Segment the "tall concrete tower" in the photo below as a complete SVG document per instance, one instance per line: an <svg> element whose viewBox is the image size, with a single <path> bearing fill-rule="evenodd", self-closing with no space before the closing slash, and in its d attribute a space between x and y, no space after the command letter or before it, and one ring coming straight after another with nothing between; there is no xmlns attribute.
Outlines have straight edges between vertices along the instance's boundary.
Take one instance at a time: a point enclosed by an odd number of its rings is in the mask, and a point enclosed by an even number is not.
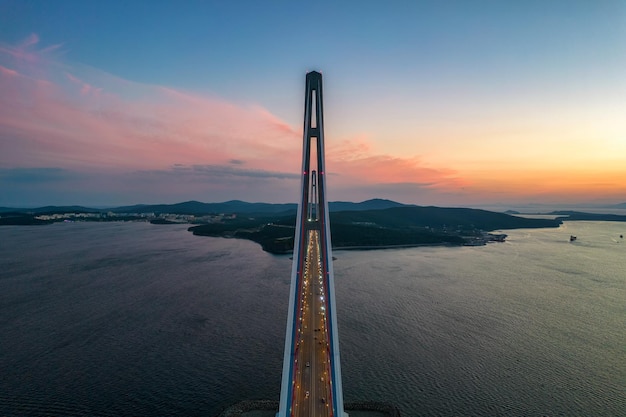
<svg viewBox="0 0 626 417"><path fill-rule="evenodd" d="M338 337L328 202L326 198L323 115L322 75L316 71L307 73L306 77L301 187L296 224L288 315L286 332L280 402L278 417L323 416L348 417L344 411ZM309 215L315 211L315 217Z"/></svg>

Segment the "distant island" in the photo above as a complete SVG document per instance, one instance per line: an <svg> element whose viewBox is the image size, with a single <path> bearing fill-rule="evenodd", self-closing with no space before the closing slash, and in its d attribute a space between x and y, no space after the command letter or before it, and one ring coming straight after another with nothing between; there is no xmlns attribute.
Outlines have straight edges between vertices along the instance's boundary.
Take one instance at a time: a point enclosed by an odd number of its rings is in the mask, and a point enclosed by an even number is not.
<svg viewBox="0 0 626 417"><path fill-rule="evenodd" d="M564 220L577 221L613 221L622 222L626 221L626 216L622 215L612 214L592 213L588 213L576 211L554 211L546 214L554 215Z"/></svg>
<svg viewBox="0 0 626 417"><path fill-rule="evenodd" d="M358 203L346 202L333 202L329 203L333 247L337 249L373 249L429 245L483 245L489 242L505 241L506 235L492 231L511 229L557 227L565 220L626 221L625 215L585 213L572 211L553 211L554 219L541 219L520 217L518 212L499 213L480 209L429 207L403 204L388 200L374 199ZM65 221L90 221L95 222L118 221L144 221L159 225L176 224L193 224L188 228L194 235L246 239L259 243L264 250L273 253L292 253L297 204L250 203L235 200L222 203L204 203L192 201L175 204L139 205L100 209L77 206L49 206L31 209L0 208L0 225L42 225Z"/></svg>

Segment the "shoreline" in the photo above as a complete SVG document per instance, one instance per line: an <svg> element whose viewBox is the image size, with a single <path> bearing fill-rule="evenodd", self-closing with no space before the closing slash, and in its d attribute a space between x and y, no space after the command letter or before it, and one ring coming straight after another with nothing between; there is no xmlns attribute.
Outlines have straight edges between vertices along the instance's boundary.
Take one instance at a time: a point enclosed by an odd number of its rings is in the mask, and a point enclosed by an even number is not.
<svg viewBox="0 0 626 417"><path fill-rule="evenodd" d="M357 250L366 250L389 249L400 249L404 248L425 247L439 247L444 246L451 247L472 246L476 245L454 244L443 242L440 243L430 243L408 244L386 245L363 245L355 246L335 247L331 248L335 251L348 250L348 251Z"/></svg>

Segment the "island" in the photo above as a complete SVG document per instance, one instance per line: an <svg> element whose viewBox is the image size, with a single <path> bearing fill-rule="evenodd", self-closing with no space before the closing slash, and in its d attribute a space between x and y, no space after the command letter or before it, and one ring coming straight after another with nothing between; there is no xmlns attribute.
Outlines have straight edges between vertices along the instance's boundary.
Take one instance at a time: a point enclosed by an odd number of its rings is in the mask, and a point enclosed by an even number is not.
<svg viewBox="0 0 626 417"><path fill-rule="evenodd" d="M528 228L557 227L561 224L561 219L530 219L477 209L408 206L372 210L349 210L330 213L332 244L334 249L378 249L400 247L443 245L453 246L482 245L492 242L503 242L507 236L502 233L490 233L494 230ZM193 226L188 229L195 235L247 239L260 244L263 250L277 254L291 253L293 250L296 218L295 214L279 216L279 215L240 216L213 223Z"/></svg>

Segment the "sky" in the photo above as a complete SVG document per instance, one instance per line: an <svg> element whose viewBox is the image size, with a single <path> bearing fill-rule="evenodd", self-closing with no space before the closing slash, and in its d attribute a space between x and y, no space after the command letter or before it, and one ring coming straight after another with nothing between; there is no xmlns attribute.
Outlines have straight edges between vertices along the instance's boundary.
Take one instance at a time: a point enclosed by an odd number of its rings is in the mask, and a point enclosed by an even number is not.
<svg viewBox="0 0 626 417"><path fill-rule="evenodd" d="M237 200L278 203L297 202L300 184L305 74L315 69L323 74L327 193L330 201L361 201L377 197L419 205L458 206L488 206L614 204L626 202L626 1L311 1L59 1L0 0L0 206L17 207L77 204L91 206Z"/></svg>

